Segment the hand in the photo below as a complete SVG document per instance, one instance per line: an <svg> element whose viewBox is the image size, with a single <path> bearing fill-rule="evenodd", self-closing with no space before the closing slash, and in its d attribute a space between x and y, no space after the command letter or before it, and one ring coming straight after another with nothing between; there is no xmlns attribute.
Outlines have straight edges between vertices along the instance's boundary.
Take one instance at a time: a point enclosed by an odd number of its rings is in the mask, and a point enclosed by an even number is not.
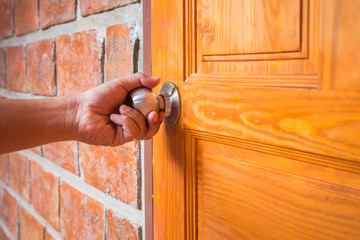
<svg viewBox="0 0 360 240"><path fill-rule="evenodd" d="M124 105L125 99L128 93L132 90L139 87L145 87L152 88L159 84L161 78L151 77L141 73L137 73L123 78L116 79L89 90L81 94L76 96L77 107L75 125L75 131L77 131L78 140L86 143L98 145L107 145L116 146L131 141L135 138L140 140L149 139L156 134L164 117L164 112L159 113L152 111L147 118L147 124L142 114L136 110Z"/></svg>

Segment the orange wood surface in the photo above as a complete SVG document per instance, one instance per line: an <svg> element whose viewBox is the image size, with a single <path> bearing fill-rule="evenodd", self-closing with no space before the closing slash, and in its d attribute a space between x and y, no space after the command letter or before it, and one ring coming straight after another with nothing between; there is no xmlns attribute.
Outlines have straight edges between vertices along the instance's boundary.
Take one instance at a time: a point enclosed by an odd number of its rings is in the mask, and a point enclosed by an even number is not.
<svg viewBox="0 0 360 240"><path fill-rule="evenodd" d="M154 219L154 239L360 239L360 31L360 0L320 0L277 1L244 0L152 0L152 74L161 77L163 82L172 81L178 86L181 94L182 114L179 123L173 127L163 126L154 138L153 177Z"/></svg>
<svg viewBox="0 0 360 240"><path fill-rule="evenodd" d="M215 0L202 0L197 2L198 9L197 22L197 33L198 39L203 47L201 50L203 56L224 55L233 55L281 52L290 52L299 51L301 47L301 28L300 24L301 20L301 0L277 0L279 1L267 0L260 1L254 0L225 0L221 1Z"/></svg>
<svg viewBox="0 0 360 240"><path fill-rule="evenodd" d="M296 160L280 157L274 155L227 145L219 142L215 143L208 140L203 135L196 143L197 186L198 202L197 206L198 230L199 239L321 239L325 238L342 239L349 239L359 236L360 220L360 194L353 193L346 185L337 185L343 178L345 182L348 177L358 177L353 174L343 171L336 171L330 168L317 166L312 164L299 164ZM256 158L263 161L255 162ZM315 169L320 172L315 173ZM321 176L323 171L325 176Z"/></svg>

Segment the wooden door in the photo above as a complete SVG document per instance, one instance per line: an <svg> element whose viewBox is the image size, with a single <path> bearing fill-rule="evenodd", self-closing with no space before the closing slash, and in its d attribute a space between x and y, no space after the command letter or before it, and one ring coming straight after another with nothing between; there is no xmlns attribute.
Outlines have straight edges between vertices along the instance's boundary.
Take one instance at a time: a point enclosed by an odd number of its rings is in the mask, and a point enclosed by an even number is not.
<svg viewBox="0 0 360 240"><path fill-rule="evenodd" d="M152 4L152 73L166 81L172 81L179 87L182 99L182 117L175 127L163 127L154 139L153 174L154 222L154 239L360 239L360 0L154 0Z"/></svg>

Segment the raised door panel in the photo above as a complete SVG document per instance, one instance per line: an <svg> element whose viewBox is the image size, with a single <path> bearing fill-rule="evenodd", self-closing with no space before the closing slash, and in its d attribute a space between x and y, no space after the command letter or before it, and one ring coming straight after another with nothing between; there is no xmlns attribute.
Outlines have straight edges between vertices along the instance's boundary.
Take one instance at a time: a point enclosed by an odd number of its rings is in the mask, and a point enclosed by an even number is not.
<svg viewBox="0 0 360 240"><path fill-rule="evenodd" d="M360 239L360 196L359 192L360 182L356 173L296 160L289 155L285 157L278 156L278 150L268 151L249 142L239 141L234 139L188 130L187 134L189 155L187 163L187 201L192 203L188 204L189 224L188 239L328 239Z"/></svg>
<svg viewBox="0 0 360 240"><path fill-rule="evenodd" d="M195 82L209 82L223 84L232 84L272 86L285 86L315 88L319 86L320 64L320 50L321 33L319 27L321 23L320 1L300 0L293 1L281 0L277 1L241 0L228 0L224 1L216 0L189 0L187 7L189 17L186 21L187 25L187 36L186 43L188 59L186 64L188 80Z"/></svg>
<svg viewBox="0 0 360 240"><path fill-rule="evenodd" d="M201 48L199 51L205 59L211 59L212 56L223 56L223 59L234 59L234 55L247 55L264 53L285 52L297 52L301 50L301 36L302 31L301 27L302 17L302 0L296 0L291 1L285 0L281 0L277 1L269 0L202 0L197 2L198 9L197 24L198 28L197 33Z"/></svg>

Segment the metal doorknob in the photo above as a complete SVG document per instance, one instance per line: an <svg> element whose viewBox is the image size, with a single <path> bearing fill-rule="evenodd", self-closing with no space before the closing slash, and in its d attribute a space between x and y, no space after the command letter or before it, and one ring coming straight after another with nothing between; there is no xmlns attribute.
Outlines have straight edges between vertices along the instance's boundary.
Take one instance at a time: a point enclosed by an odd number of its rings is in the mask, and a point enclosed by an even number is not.
<svg viewBox="0 0 360 240"><path fill-rule="evenodd" d="M137 88L128 93L125 104L137 110L146 118L150 112L154 111L158 112L163 110L165 113L164 123L168 126L172 126L178 121L180 114L180 99L179 92L177 88L174 84L170 82L166 82L162 87L158 95L149 88Z"/></svg>

